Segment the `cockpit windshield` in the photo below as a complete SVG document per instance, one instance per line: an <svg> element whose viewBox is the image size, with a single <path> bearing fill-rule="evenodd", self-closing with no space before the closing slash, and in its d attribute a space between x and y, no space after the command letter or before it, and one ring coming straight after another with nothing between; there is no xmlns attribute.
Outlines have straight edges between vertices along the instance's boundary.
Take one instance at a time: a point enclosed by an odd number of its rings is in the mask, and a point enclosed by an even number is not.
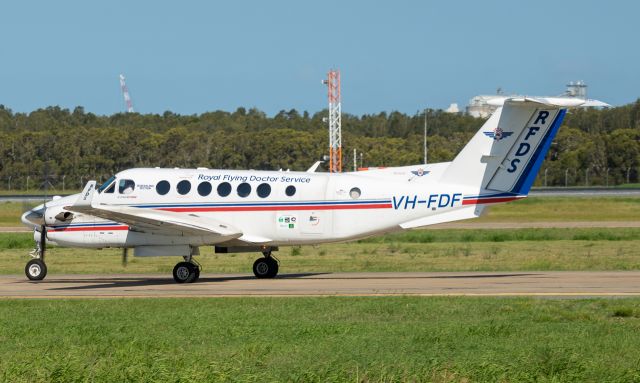
<svg viewBox="0 0 640 383"><path fill-rule="evenodd" d="M115 176L112 176L98 188L98 192L100 193L104 191L115 179Z"/></svg>

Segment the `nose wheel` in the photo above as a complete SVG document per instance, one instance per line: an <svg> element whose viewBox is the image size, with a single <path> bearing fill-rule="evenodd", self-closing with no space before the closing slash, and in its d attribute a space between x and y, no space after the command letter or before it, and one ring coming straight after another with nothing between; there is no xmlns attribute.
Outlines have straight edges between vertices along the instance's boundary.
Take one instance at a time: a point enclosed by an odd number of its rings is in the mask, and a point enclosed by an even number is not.
<svg viewBox="0 0 640 383"><path fill-rule="evenodd" d="M46 265L43 260L39 259L32 259L26 264L25 269L25 273L28 279L34 281L39 281L44 279L47 273L47 269Z"/></svg>
<svg viewBox="0 0 640 383"><path fill-rule="evenodd" d="M173 268L173 276L174 280L178 283L193 283L199 279L200 271L199 267L193 263L189 262L180 262Z"/></svg>
<svg viewBox="0 0 640 383"><path fill-rule="evenodd" d="M258 259L254 262L253 266L253 270L254 274L257 278L273 278L277 275L279 266L276 259L269 255Z"/></svg>

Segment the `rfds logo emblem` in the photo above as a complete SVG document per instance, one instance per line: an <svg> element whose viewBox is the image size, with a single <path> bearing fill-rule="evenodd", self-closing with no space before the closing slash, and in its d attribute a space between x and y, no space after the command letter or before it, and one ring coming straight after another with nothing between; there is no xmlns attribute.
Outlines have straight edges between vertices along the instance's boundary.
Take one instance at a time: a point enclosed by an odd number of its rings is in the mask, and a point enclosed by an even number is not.
<svg viewBox="0 0 640 383"><path fill-rule="evenodd" d="M417 169L419 170L411 171L412 174L416 176L421 177L429 173L429 171L427 171L421 168Z"/></svg>
<svg viewBox="0 0 640 383"><path fill-rule="evenodd" d="M513 134L513 132L507 132L503 131L503 129L499 127L496 127L493 131L487 132L483 132L486 136L498 141L504 138L507 138Z"/></svg>

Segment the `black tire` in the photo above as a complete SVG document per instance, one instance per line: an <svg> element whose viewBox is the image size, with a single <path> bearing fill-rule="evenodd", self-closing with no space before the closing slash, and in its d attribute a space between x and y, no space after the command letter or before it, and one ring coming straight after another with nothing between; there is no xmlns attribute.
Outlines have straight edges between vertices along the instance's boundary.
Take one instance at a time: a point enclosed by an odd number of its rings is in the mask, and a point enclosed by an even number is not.
<svg viewBox="0 0 640 383"><path fill-rule="evenodd" d="M25 273L28 279L34 281L39 281L44 279L47 273L47 269L46 265L42 260L38 259L32 259L26 264L25 269Z"/></svg>
<svg viewBox="0 0 640 383"><path fill-rule="evenodd" d="M173 268L173 277L176 283L190 283L194 281L196 277L196 266L189 262L180 262Z"/></svg>
<svg viewBox="0 0 640 383"><path fill-rule="evenodd" d="M263 257L256 260L253 265L253 269L254 275L258 278L273 278L277 275L278 271L278 264L276 260L270 257Z"/></svg>
<svg viewBox="0 0 640 383"><path fill-rule="evenodd" d="M200 270L199 266L195 265L192 266L194 266L194 270L195 276L193 280L191 282L193 283L198 281L199 279L200 274Z"/></svg>

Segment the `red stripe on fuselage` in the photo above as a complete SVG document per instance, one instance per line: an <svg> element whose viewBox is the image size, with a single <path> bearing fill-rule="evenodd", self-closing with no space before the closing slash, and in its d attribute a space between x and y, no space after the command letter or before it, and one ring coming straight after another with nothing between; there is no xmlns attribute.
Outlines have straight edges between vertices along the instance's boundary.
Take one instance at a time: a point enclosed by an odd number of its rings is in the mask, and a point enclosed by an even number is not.
<svg viewBox="0 0 640 383"><path fill-rule="evenodd" d="M108 226L106 227L70 227L64 228L48 229L47 232L65 232L86 231L118 231L127 230L130 228L127 226Z"/></svg>
<svg viewBox="0 0 640 383"><path fill-rule="evenodd" d="M392 203L379 203L381 204L357 205L333 205L279 206L238 206L216 207L183 207L159 208L158 210L177 212L227 212L250 211L289 211L312 210L340 210L363 209L379 209L392 208Z"/></svg>
<svg viewBox="0 0 640 383"><path fill-rule="evenodd" d="M507 202L517 200L523 198L521 197L497 197L495 198L487 198L473 199L469 199L463 200L462 206L463 205L483 204L496 203Z"/></svg>

